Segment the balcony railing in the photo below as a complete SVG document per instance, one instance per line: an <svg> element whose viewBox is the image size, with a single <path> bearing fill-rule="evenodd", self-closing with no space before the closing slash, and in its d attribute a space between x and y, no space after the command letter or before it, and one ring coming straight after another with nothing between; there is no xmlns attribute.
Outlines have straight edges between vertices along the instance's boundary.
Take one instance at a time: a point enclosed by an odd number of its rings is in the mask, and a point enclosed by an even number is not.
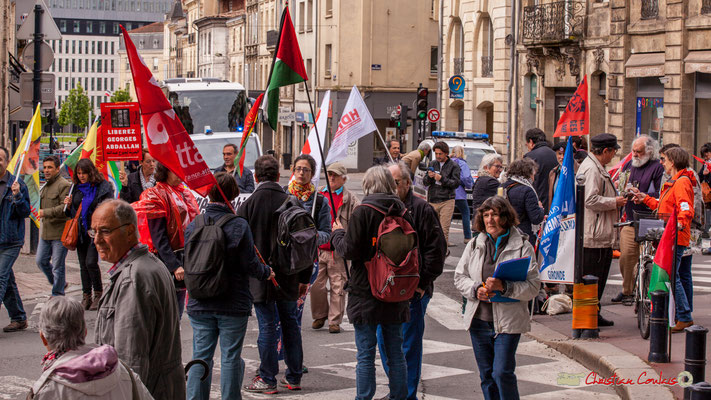
<svg viewBox="0 0 711 400"><path fill-rule="evenodd" d="M487 56L483 56L481 57L482 69L482 77L493 77L493 57Z"/></svg>
<svg viewBox="0 0 711 400"><path fill-rule="evenodd" d="M525 7L523 13L522 28L524 44L551 44L581 40L584 32L585 12L585 4L581 1L571 1L569 0Z"/></svg>
<svg viewBox="0 0 711 400"><path fill-rule="evenodd" d="M271 50L275 48L279 39L279 35L278 37L279 32L276 30L268 30L266 36L266 44L267 48Z"/></svg>
<svg viewBox="0 0 711 400"><path fill-rule="evenodd" d="M659 13L659 9L658 0L642 0L641 9L641 17L644 21L644 19L654 19L658 17Z"/></svg>
<svg viewBox="0 0 711 400"><path fill-rule="evenodd" d="M454 75L459 75L463 73L464 69L464 58L455 58L453 59Z"/></svg>
<svg viewBox="0 0 711 400"><path fill-rule="evenodd" d="M701 14L711 14L711 0L702 0Z"/></svg>

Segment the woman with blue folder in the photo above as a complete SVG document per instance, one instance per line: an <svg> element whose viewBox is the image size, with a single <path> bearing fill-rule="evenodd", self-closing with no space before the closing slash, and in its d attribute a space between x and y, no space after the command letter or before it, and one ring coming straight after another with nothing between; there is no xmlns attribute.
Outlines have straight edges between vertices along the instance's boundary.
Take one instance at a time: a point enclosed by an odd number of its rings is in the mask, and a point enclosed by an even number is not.
<svg viewBox="0 0 711 400"><path fill-rule="evenodd" d="M474 221L475 229L481 233L467 245L455 271L454 283L463 296L467 298L464 319L469 331L477 364L480 372L481 386L485 399L519 399L515 372L515 355L521 334L530 331L530 319L527 303L537 295L541 285L533 249L527 236L516 228L519 223L516 213L509 202L499 195L486 200L478 209Z"/></svg>

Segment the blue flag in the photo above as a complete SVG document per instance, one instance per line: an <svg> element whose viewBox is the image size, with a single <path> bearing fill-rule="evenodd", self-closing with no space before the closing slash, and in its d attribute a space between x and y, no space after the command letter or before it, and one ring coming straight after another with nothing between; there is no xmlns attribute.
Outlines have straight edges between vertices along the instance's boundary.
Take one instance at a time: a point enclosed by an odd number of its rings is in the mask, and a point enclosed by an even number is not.
<svg viewBox="0 0 711 400"><path fill-rule="evenodd" d="M558 250L561 229L562 219L576 212L575 193L575 183L573 153L572 137L568 137L565 153L558 181L556 185L549 213L548 218L545 224L540 245L540 250L542 255L541 272L556 262Z"/></svg>

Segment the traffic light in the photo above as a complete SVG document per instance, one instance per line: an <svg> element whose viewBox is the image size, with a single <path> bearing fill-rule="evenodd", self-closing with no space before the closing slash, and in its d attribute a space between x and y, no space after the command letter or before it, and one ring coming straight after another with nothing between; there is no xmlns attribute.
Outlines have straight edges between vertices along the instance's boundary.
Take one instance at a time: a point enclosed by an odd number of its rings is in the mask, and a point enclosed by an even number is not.
<svg viewBox="0 0 711 400"><path fill-rule="evenodd" d="M421 83L417 90L416 111L416 119L420 120L424 120L427 118L428 104L428 88L422 87Z"/></svg>
<svg viewBox="0 0 711 400"><path fill-rule="evenodd" d="M398 129L403 131L407 129L408 123L408 115L409 107L405 106L406 105L401 105L401 109L399 117L399 119L397 122L397 127Z"/></svg>

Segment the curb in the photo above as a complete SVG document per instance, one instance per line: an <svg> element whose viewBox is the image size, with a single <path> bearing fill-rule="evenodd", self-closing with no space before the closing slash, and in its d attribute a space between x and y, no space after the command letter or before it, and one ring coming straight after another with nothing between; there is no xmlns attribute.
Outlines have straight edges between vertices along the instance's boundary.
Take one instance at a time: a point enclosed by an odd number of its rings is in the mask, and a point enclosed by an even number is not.
<svg viewBox="0 0 711 400"><path fill-rule="evenodd" d="M646 373L645 379L660 379L659 374L648 364L640 358L611 344L593 340L574 340L537 322L531 321L531 331L525 334L529 337L554 349L604 377L611 377L615 375L622 380L630 380L635 383L642 372ZM659 400L674 400L675 396L668 387L660 385L614 385L615 392L623 399L627 400L645 398L651 398Z"/></svg>

